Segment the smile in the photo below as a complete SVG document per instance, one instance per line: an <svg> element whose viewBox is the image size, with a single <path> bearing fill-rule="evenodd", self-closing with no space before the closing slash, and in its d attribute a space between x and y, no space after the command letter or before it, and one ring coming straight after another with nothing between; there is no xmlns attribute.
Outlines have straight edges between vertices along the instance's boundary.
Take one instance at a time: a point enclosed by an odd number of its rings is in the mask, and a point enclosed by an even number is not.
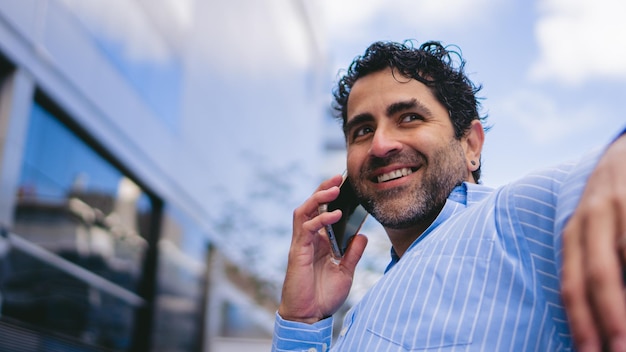
<svg viewBox="0 0 626 352"><path fill-rule="evenodd" d="M398 169L378 176L377 179L377 183L381 183L396 179L407 176L413 173L413 170L410 168L401 168L403 169Z"/></svg>

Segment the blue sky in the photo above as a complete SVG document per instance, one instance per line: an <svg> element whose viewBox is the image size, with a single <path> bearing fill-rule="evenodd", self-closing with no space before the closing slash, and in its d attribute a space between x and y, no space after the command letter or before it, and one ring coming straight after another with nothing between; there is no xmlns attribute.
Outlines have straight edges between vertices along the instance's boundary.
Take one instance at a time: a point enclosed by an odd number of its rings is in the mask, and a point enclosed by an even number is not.
<svg viewBox="0 0 626 352"><path fill-rule="evenodd" d="M626 93L626 24L619 18L626 14L626 4L619 1L547 0L525 1L479 0L475 1L445 0L342 1L324 0L322 4L326 19L324 30L328 40L329 55L333 63L332 81L336 79L337 70L346 66L373 41L414 39L419 42L434 40L459 46L467 62L466 71L474 82L482 85L483 111L489 115L488 123L493 127L487 134L483 157L483 181L489 185L498 186L522 176L529 171L573 158L607 142L626 125L626 109L623 103Z"/></svg>

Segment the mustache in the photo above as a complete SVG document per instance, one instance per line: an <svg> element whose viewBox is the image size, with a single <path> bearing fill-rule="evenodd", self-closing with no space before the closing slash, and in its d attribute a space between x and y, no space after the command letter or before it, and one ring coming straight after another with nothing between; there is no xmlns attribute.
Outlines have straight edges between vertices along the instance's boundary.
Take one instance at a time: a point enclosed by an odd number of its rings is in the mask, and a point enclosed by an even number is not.
<svg viewBox="0 0 626 352"><path fill-rule="evenodd" d="M367 174L379 168L387 166L393 164L425 164L426 158L422 154L415 151L410 153L399 153L384 157L370 156L363 165L361 172Z"/></svg>

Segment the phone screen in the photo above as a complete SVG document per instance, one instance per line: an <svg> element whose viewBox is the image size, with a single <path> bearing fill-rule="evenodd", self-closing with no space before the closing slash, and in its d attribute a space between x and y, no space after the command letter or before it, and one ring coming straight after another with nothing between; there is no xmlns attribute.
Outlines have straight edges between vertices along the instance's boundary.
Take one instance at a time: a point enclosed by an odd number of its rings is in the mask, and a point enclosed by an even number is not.
<svg viewBox="0 0 626 352"><path fill-rule="evenodd" d="M368 214L366 210L359 204L354 191L349 182L344 172L344 179L340 189L339 196L324 207L323 211L333 211L339 208L342 212L342 218L336 223L325 227L331 244L331 248L333 252L333 256L337 259L341 258L347 248L351 238L357 234L365 220Z"/></svg>

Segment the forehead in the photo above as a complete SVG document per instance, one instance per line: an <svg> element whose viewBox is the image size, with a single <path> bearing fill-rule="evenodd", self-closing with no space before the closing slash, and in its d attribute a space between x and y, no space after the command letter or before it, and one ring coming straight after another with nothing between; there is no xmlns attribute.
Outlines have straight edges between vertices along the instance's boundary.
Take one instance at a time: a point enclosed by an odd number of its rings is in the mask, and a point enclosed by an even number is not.
<svg viewBox="0 0 626 352"><path fill-rule="evenodd" d="M412 78L403 75L389 68L386 69L375 72L358 79L353 86L348 97L347 110L347 117L348 121L353 116L366 113L371 114L375 114L383 112L391 105L401 101L405 101L416 100L421 105L426 107L434 113L448 115L447 110L437 99L430 88L424 84Z"/></svg>

